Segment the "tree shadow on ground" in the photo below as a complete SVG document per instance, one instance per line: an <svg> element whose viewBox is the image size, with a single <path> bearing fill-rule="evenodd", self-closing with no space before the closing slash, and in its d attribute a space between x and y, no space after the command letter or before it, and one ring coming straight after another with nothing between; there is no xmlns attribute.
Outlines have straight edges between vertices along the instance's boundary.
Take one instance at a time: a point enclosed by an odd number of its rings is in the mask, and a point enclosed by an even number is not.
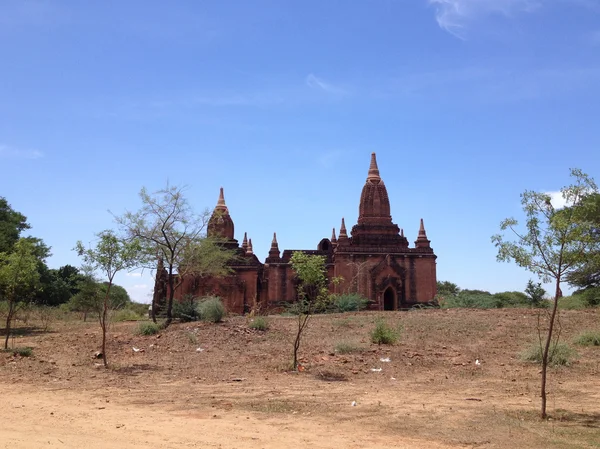
<svg viewBox="0 0 600 449"><path fill-rule="evenodd" d="M52 334L57 332L50 329L45 329L40 327L30 326L25 326L23 327L12 328L10 332L10 336L13 337L34 336L39 335ZM2 328L0 331L0 336L6 336L6 329Z"/></svg>
<svg viewBox="0 0 600 449"><path fill-rule="evenodd" d="M582 413L572 412L567 410L559 409L554 413L552 417L560 422L569 423L585 427L596 428L600 428L600 413Z"/></svg>

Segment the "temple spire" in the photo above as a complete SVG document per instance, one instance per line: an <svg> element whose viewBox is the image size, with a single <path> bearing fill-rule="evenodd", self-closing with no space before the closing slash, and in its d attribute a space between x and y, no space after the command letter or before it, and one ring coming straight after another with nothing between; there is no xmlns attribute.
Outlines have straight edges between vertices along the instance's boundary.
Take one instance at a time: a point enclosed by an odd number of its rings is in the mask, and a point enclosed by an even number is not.
<svg viewBox="0 0 600 449"><path fill-rule="evenodd" d="M248 245L247 233L245 231L243 241L241 246L245 253L247 251Z"/></svg>
<svg viewBox="0 0 600 449"><path fill-rule="evenodd" d="M342 221L339 234L339 240L347 239L348 237L345 222L344 218L342 218Z"/></svg>
<svg viewBox="0 0 600 449"><path fill-rule="evenodd" d="M372 151L370 165L367 180L370 181L376 180L381 181L376 159L376 153Z"/></svg>
<svg viewBox="0 0 600 449"><path fill-rule="evenodd" d="M247 255L251 255L255 254L253 252L252 240L250 239L248 239L248 244L246 252Z"/></svg>
<svg viewBox="0 0 600 449"><path fill-rule="evenodd" d="M335 228L333 228L332 233L331 242L333 243L337 243L336 232L335 233Z"/></svg>
<svg viewBox="0 0 600 449"><path fill-rule="evenodd" d="M225 211L223 212L228 211L228 209L225 202L224 195L224 190L222 186L220 189L220 191L219 198L215 210Z"/></svg>
<svg viewBox="0 0 600 449"><path fill-rule="evenodd" d="M274 233L271 245L271 249L275 249L274 248L278 249L278 244L276 236L276 235L275 231Z"/></svg>
<svg viewBox="0 0 600 449"><path fill-rule="evenodd" d="M277 233L274 233L271 245L271 247L268 254L267 262L269 263L278 261L280 256L280 251L278 245L276 234Z"/></svg>
<svg viewBox="0 0 600 449"><path fill-rule="evenodd" d="M430 246L430 242L427 237L424 225L423 219L421 218L420 222L420 226L417 239L415 243L416 248L423 247L429 248Z"/></svg>

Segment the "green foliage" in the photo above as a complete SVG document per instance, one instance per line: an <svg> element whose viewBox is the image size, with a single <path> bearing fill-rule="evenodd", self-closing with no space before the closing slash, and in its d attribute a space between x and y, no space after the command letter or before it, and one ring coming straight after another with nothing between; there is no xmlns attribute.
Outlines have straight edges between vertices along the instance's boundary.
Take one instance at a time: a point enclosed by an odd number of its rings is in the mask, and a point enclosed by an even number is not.
<svg viewBox="0 0 600 449"><path fill-rule="evenodd" d="M200 314L198 310L198 299L190 295L186 295L186 297L181 301L174 301L173 306L172 315L174 319L177 319L181 322L187 322L196 321L200 319Z"/></svg>
<svg viewBox="0 0 600 449"><path fill-rule="evenodd" d="M332 299L333 309L336 312L343 312L358 311L366 309L369 301L358 293L347 293L349 294L334 295Z"/></svg>
<svg viewBox="0 0 600 449"><path fill-rule="evenodd" d="M390 326L384 321L380 319L376 321L375 328L371 332L370 336L373 343L380 345L382 344L391 345L395 344L399 340L401 333L401 327L394 328Z"/></svg>
<svg viewBox="0 0 600 449"><path fill-rule="evenodd" d="M449 281L437 281L437 294L444 298L448 298L458 296L461 290L458 285Z"/></svg>
<svg viewBox="0 0 600 449"><path fill-rule="evenodd" d="M482 309L497 308L499 303L498 299L494 298L494 296L487 292L479 293L472 293L462 290L457 296L444 298L439 300L441 308L478 308Z"/></svg>
<svg viewBox="0 0 600 449"><path fill-rule="evenodd" d="M10 253L20 237L21 232L30 228L30 226L27 222L27 218L22 214L14 210L4 197L0 197L0 253Z"/></svg>
<svg viewBox="0 0 600 449"><path fill-rule="evenodd" d="M600 331L587 331L582 333L574 340L575 344L583 346L600 346Z"/></svg>
<svg viewBox="0 0 600 449"><path fill-rule="evenodd" d="M577 356L577 352L566 343L559 343L551 346L548 355L548 366L569 366ZM521 354L521 358L525 361L528 361L538 363L542 363L543 347L538 343L532 345Z"/></svg>
<svg viewBox="0 0 600 449"><path fill-rule="evenodd" d="M365 349L353 342L343 341L336 343L335 348L334 348L336 353L341 354L346 354L362 352Z"/></svg>
<svg viewBox="0 0 600 449"><path fill-rule="evenodd" d="M147 336L154 335L160 332L161 328L158 324L151 322L144 322L139 324L136 330L137 335L142 335Z"/></svg>
<svg viewBox="0 0 600 449"><path fill-rule="evenodd" d="M496 308L515 307L522 307L531 306L532 303L525 293L517 291L506 291L508 292L503 292L492 295L494 299L495 305Z"/></svg>
<svg viewBox="0 0 600 449"><path fill-rule="evenodd" d="M23 357L29 357L33 355L33 349L30 347L16 347L18 348L5 349L1 352L9 352L15 355L17 355Z"/></svg>
<svg viewBox="0 0 600 449"><path fill-rule="evenodd" d="M143 316L141 316L133 310L129 309L123 309L118 311L112 316L112 321L118 322L129 321L138 321L146 318Z"/></svg>
<svg viewBox="0 0 600 449"><path fill-rule="evenodd" d="M219 297L208 297L203 299L198 303L197 307L197 311L199 315L201 320L210 322L217 323L222 321L226 314L225 306Z"/></svg>
<svg viewBox="0 0 600 449"><path fill-rule="evenodd" d="M544 296L546 293L545 289L542 288L541 283L534 283L534 281L530 279L527 284L525 289L525 293L528 298L533 306L537 306L544 300Z"/></svg>
<svg viewBox="0 0 600 449"><path fill-rule="evenodd" d="M581 295L575 295L562 297L559 299L558 304L559 309L564 310L582 310L587 308L588 306Z"/></svg>
<svg viewBox="0 0 600 449"><path fill-rule="evenodd" d="M269 329L269 322L266 317L260 316L256 316L250 321L249 326L252 330L253 329L261 331L265 331Z"/></svg>
<svg viewBox="0 0 600 449"><path fill-rule="evenodd" d="M583 290L576 292L576 294L587 307L595 307L600 305L600 287L590 287Z"/></svg>

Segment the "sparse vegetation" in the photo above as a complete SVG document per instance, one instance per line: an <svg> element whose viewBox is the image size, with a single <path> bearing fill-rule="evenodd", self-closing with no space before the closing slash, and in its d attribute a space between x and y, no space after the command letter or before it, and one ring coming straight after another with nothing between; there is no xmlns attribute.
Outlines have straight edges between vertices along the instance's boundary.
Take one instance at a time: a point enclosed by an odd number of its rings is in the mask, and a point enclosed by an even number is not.
<svg viewBox="0 0 600 449"><path fill-rule="evenodd" d="M226 311L225 307L223 303L219 297L208 297L203 299L198 303L197 307L197 311L199 316L201 320L214 323L220 323L226 315Z"/></svg>
<svg viewBox="0 0 600 449"><path fill-rule="evenodd" d="M30 347L16 347L18 348L3 349L2 352L6 352L23 357L30 357L33 353L33 349Z"/></svg>
<svg viewBox="0 0 600 449"><path fill-rule="evenodd" d="M336 342L335 349L334 347L336 353L341 354L347 354L356 353L360 352L364 350L364 348L353 342L347 341L342 341L337 343Z"/></svg>
<svg viewBox="0 0 600 449"><path fill-rule="evenodd" d="M141 316L133 310L126 308L128 309L117 310L113 315L112 320L116 322L131 321L137 321L146 318Z"/></svg>
<svg viewBox="0 0 600 449"><path fill-rule="evenodd" d="M336 312L341 312L360 311L366 309L368 304L368 300L362 296L356 293L350 293L348 294L334 295L332 299L333 310Z"/></svg>
<svg viewBox="0 0 600 449"><path fill-rule="evenodd" d="M144 323L140 323L137 328L136 331L137 334L147 336L154 335L160 332L161 328L158 324L151 322L146 322Z"/></svg>
<svg viewBox="0 0 600 449"><path fill-rule="evenodd" d="M381 345L381 344L392 345L396 343L400 339L401 329L400 327L394 328L390 326L384 321L380 319L376 321L375 328L371 332L371 341L376 344Z"/></svg>
<svg viewBox="0 0 600 449"><path fill-rule="evenodd" d="M569 366L577 356L577 352L571 347L567 343L558 343L551 346L548 355L548 366ZM535 343L528 348L521 354L521 358L525 361L533 362L542 364L543 348L539 343Z"/></svg>
<svg viewBox="0 0 600 449"><path fill-rule="evenodd" d="M265 331L269 329L269 322L266 317L260 316L255 316L250 322L248 326L252 329L258 330L261 331Z"/></svg>
<svg viewBox="0 0 600 449"><path fill-rule="evenodd" d="M580 334L579 336L575 338L574 343L583 346L600 346L600 331L587 331Z"/></svg>
<svg viewBox="0 0 600 449"><path fill-rule="evenodd" d="M177 319L181 322L187 322L196 321L200 319L200 315L198 311L198 299L192 296L193 297L187 297L180 301L175 301L173 304L173 308L172 313L174 319Z"/></svg>

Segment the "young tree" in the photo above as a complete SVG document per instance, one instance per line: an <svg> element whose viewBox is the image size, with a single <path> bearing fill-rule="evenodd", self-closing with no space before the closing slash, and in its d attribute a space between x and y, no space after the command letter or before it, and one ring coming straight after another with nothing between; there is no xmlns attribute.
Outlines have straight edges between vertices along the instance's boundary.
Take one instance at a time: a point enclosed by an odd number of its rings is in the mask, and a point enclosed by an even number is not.
<svg viewBox="0 0 600 449"><path fill-rule="evenodd" d="M102 302L100 291L100 286L94 274L94 267L89 265L84 265L81 269L81 278L77 285L78 292L71 297L68 304L71 311L80 312L83 314L83 322L87 321L87 315L91 312L96 311L101 312L101 307L100 306Z"/></svg>
<svg viewBox="0 0 600 449"><path fill-rule="evenodd" d="M511 231L512 238L508 239L501 233L491 238L498 250L497 260L502 261L512 261L539 276L543 282L554 281L555 287L554 298L546 335L542 350L541 403L541 418L546 419L546 386L548 359L557 312L559 299L562 295L560 285L571 272L584 261L591 244L589 236L589 223L579 219L573 208L555 209L548 194L530 191L526 191L520 196L526 219L524 229L520 230L517 220L510 218L503 221L500 226L502 231ZM571 175L574 179L574 184L561 189L562 195L568 205L578 205L583 197L591 192L597 192L595 181L579 170L571 169Z"/></svg>
<svg viewBox="0 0 600 449"><path fill-rule="evenodd" d="M99 314L99 319L102 332L102 354L104 366L108 367L106 352L106 338L109 321L109 312L111 309L111 298L110 300L111 289L115 275L120 271L132 268L138 263L141 248L138 241L134 239L127 241L119 237L112 230L106 230L97 234L98 240L94 248L86 248L81 241L78 241L75 248L79 256L83 258L84 262L102 273L107 280L107 284L105 292L103 296L101 312Z"/></svg>
<svg viewBox="0 0 600 449"><path fill-rule="evenodd" d="M525 293L533 306L539 305L543 300L546 293L545 289L543 288L541 283L536 283L530 279L527 284L525 289Z"/></svg>
<svg viewBox="0 0 600 449"><path fill-rule="evenodd" d="M130 238L139 239L145 254L144 266L155 270L157 257L168 272L167 306L165 328L171 323L174 294L186 275L217 276L227 273L227 263L233 258L233 252L225 249L216 241L203 236L210 217L208 210L196 216L183 193L183 187L168 186L150 195L144 187L140 192L142 207L138 212L128 212L115 219L126 231ZM154 298L152 306L152 319L156 322L157 301L163 298Z"/></svg>
<svg viewBox="0 0 600 449"><path fill-rule="evenodd" d="M4 197L0 197L0 252L7 253L12 252L14 246L19 239L21 232L30 228L30 226L27 222L27 218L22 214L14 210Z"/></svg>
<svg viewBox="0 0 600 449"><path fill-rule="evenodd" d="M324 256L311 255L299 251L294 252L290 260L292 267L296 274L298 280L297 293L298 298L296 303L298 315L297 330L293 347L293 369L298 370L298 352L300 345L302 334L315 310L324 306L327 302L329 297Z"/></svg>
<svg viewBox="0 0 600 449"><path fill-rule="evenodd" d="M12 252L9 253L5 252L0 253L0 297L2 297L8 302L8 307L6 321L6 335L4 347L7 350L12 321L20 305L30 301L33 297L39 285L38 260L35 254L35 249L32 243L25 239L19 239L14 245Z"/></svg>

